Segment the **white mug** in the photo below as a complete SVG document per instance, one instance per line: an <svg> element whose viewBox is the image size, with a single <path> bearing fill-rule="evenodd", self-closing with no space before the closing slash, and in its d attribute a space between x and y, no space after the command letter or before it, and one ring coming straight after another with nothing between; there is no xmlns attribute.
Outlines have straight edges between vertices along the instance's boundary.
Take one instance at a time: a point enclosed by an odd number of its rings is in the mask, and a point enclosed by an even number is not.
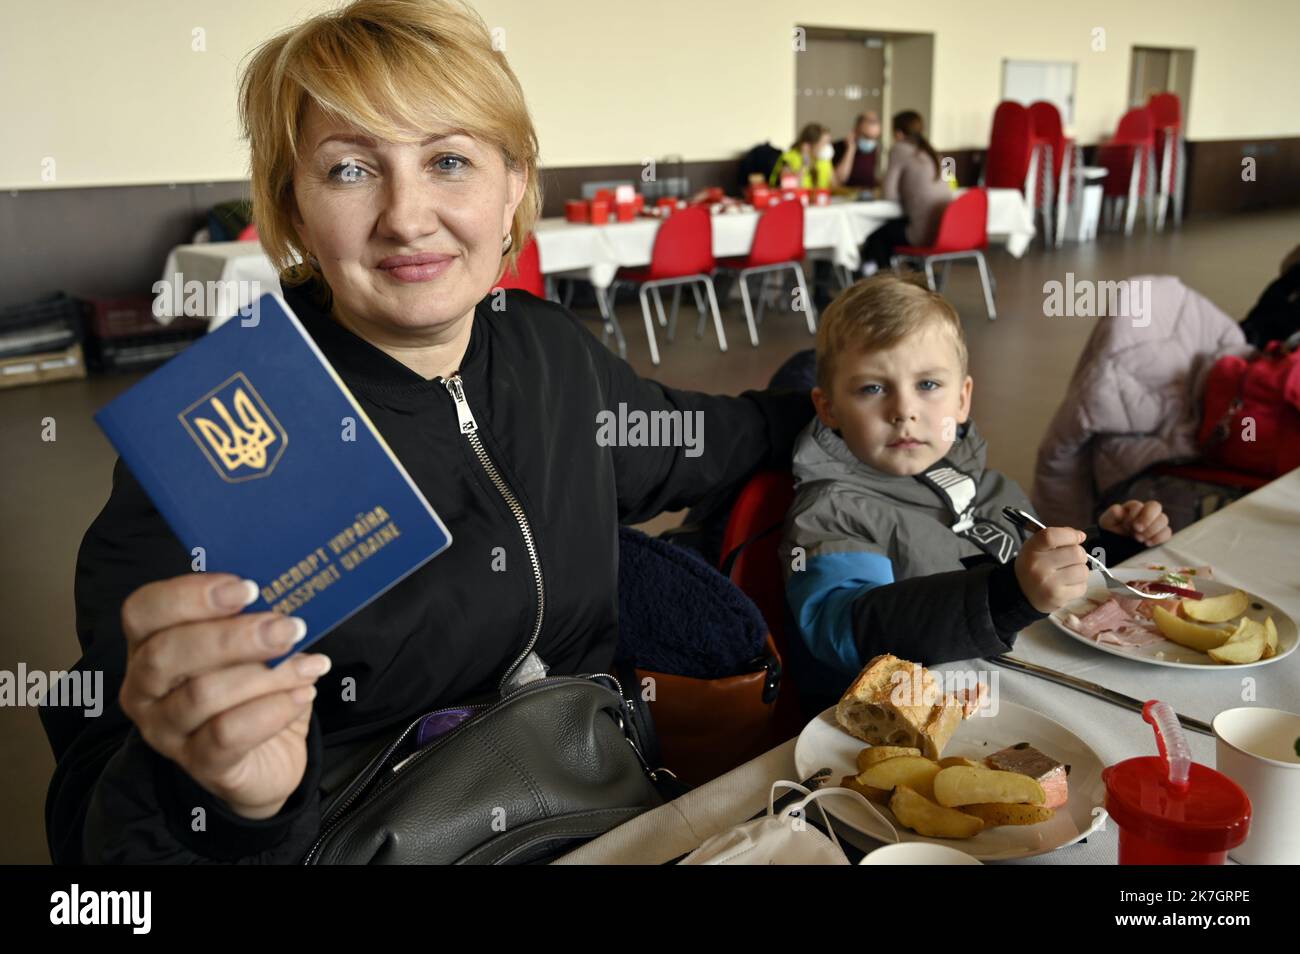
<svg viewBox="0 0 1300 954"><path fill-rule="evenodd" d="M1300 738L1300 714L1270 708L1242 707L1220 712L1213 721L1216 743L1216 768L1243 788L1251 801L1252 811L1249 834L1245 842L1228 852L1232 859L1243 864L1300 864L1300 753L1296 753Z"/></svg>

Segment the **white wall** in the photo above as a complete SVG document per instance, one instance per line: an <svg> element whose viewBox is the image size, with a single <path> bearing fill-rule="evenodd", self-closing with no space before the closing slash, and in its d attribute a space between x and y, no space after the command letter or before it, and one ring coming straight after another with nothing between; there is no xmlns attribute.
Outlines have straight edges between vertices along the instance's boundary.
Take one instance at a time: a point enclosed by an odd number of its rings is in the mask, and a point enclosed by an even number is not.
<svg viewBox="0 0 1300 954"><path fill-rule="evenodd" d="M729 157L766 138L783 145L794 136L795 24L935 33L932 141L941 149L982 147L999 97L1002 59L1072 60L1079 64L1076 132L1082 141L1093 142L1113 129L1127 96L1131 45L1192 47L1196 52L1189 139L1300 136L1300 114L1292 103L1300 85L1300 5L1291 0L1141 0L1099 0L1060 6L1035 0L930 0L926 3L867 4L860 0L655 0L479 0L476 5L490 26L505 26L506 47L534 111L547 166L632 162L676 152L694 161ZM46 0L40 3L8 3L0 23L0 189L240 179L247 175L247 158L236 127L236 67L243 56L278 29L336 4L319 0ZM1105 29L1106 51L1092 51L1094 28ZM206 52L192 50L194 29L203 29Z"/></svg>

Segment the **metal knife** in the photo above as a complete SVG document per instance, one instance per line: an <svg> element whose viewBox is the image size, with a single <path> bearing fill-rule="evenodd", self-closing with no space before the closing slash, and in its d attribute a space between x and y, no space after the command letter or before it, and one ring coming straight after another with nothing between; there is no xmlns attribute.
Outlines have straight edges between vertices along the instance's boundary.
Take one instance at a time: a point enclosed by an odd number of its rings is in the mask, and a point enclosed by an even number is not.
<svg viewBox="0 0 1300 954"><path fill-rule="evenodd" d="M1003 654L995 656L985 657L987 661L1069 687L1138 713L1142 712L1145 702L1097 684L1045 667L1019 659L1011 655ZM1211 726L1205 722L1175 713L1185 729L1212 736L1214 732Z"/></svg>

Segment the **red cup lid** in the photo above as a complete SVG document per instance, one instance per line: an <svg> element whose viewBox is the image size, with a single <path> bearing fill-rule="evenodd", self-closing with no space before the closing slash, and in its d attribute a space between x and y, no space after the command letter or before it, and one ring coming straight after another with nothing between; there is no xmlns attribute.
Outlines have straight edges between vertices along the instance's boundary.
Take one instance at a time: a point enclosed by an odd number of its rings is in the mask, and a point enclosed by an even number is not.
<svg viewBox="0 0 1300 954"><path fill-rule="evenodd" d="M1184 851L1201 852L1226 851L1242 843L1248 834L1251 812L1250 800L1239 785L1217 770L1192 762L1186 790L1178 791L1168 782L1168 765L1161 756L1145 756L1126 760L1105 769L1102 774L1107 790L1105 809L1119 826L1131 834Z"/></svg>

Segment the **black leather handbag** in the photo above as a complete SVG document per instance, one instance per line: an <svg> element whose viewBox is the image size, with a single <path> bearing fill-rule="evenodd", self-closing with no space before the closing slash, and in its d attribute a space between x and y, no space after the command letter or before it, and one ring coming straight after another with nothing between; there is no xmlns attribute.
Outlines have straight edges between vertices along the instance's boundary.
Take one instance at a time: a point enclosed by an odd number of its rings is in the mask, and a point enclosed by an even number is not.
<svg viewBox="0 0 1300 954"><path fill-rule="evenodd" d="M548 861L663 802L657 783L669 783L647 763L646 752L654 756L653 732L636 700L624 698L621 685L609 675L546 677L529 682L490 704L472 707L473 715L433 741L419 746L419 727L427 715L413 722L323 806L321 835L303 862L307 864L516 864Z"/></svg>

